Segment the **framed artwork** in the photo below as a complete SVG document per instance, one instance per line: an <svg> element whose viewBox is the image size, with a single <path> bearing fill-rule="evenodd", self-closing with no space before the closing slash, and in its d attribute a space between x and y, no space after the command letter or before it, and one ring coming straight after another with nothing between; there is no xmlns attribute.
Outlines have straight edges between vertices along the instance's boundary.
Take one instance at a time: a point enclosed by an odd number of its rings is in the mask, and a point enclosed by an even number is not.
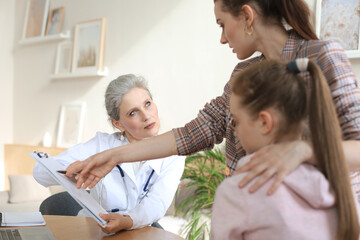
<svg viewBox="0 0 360 240"><path fill-rule="evenodd" d="M44 36L45 29L46 25L46 21L48 16L49 2L49 0L28 0L27 2L27 6L25 16L25 20L23 32L23 39L41 36Z"/></svg>
<svg viewBox="0 0 360 240"><path fill-rule="evenodd" d="M70 104L62 105L60 115L59 121L59 125L57 139L57 147L61 147L68 148L77 144L81 142L82 135L84 122L86 104L84 102L79 104Z"/></svg>
<svg viewBox="0 0 360 240"><path fill-rule="evenodd" d="M73 49L72 72L92 72L102 70L103 58L104 39L105 31L105 18L102 18L78 23L75 25L74 42Z"/></svg>
<svg viewBox="0 0 360 240"><path fill-rule="evenodd" d="M72 42L68 41L66 41L58 44L57 49L56 61L55 70L55 74L66 73L70 73L71 71L72 50Z"/></svg>
<svg viewBox="0 0 360 240"><path fill-rule="evenodd" d="M64 16L65 8L66 7L57 7L59 8L55 8L51 9L49 15L45 35L50 35L59 34L61 31L62 24Z"/></svg>
<svg viewBox="0 0 360 240"><path fill-rule="evenodd" d="M341 44L349 58L356 58L360 57L360 43L359 39L360 27L360 4L359 0L349 0L345 1L341 0L317 0L316 5L316 32L320 39L327 40L336 40Z"/></svg>

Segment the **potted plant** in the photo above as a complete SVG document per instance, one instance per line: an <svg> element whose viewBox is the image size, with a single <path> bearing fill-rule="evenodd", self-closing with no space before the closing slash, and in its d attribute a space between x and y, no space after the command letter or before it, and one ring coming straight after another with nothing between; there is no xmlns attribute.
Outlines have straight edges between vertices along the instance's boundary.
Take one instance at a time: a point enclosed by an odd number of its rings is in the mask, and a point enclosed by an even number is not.
<svg viewBox="0 0 360 240"><path fill-rule="evenodd" d="M190 195L180 203L175 203L176 208L176 212L182 214L182 217L188 220L188 223L183 230L188 240L208 239L210 234L210 228L211 210L214 200L215 192L218 186L223 180L225 177L225 157L218 147L210 151L206 151L187 157L184 172L181 179L187 179L187 183L184 188L193 192Z"/></svg>

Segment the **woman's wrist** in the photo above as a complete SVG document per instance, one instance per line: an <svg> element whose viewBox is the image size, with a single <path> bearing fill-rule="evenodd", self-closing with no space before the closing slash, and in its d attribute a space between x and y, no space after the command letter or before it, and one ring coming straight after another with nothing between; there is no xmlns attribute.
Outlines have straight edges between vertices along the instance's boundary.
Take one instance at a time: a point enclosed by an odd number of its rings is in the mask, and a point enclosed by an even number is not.
<svg viewBox="0 0 360 240"><path fill-rule="evenodd" d="M122 163L123 159L122 158L124 149L122 149L126 147L131 144L127 144L127 145L120 146L112 149L109 149L108 155L107 157L109 161L113 163L114 167L115 166Z"/></svg>

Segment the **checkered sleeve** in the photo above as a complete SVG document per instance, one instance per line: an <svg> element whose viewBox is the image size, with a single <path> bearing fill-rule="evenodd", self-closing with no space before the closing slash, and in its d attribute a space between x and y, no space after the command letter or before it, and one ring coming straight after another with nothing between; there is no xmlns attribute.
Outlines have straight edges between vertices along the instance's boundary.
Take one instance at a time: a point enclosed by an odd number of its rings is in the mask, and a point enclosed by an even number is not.
<svg viewBox="0 0 360 240"><path fill-rule="evenodd" d="M350 63L340 44L334 41L327 41L319 50L317 61L323 72L329 84L332 94L339 120L345 140L354 139L360 140L360 94L359 83L353 71Z"/></svg>

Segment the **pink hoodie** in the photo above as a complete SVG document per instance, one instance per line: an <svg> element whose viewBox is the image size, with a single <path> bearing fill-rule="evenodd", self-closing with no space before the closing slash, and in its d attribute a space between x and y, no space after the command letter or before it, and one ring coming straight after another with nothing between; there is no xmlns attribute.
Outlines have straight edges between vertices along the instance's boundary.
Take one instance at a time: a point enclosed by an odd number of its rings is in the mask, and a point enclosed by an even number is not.
<svg viewBox="0 0 360 240"><path fill-rule="evenodd" d="M334 206L335 199L332 193L328 182L321 172L311 165L307 164L302 164L294 171L286 177L283 183L273 195L267 197L266 192L273 181L269 181L257 191L252 194L247 193L251 184L249 184L242 189L238 189L238 184L246 173L239 174L226 179L221 184L217 189L213 209L211 225L211 234L212 240L231 240L235 239L258 240L264 239L269 240L273 239L278 240L330 239L335 239L337 228L337 219L336 210ZM239 161L238 168L250 160L251 156L250 154Z"/></svg>

